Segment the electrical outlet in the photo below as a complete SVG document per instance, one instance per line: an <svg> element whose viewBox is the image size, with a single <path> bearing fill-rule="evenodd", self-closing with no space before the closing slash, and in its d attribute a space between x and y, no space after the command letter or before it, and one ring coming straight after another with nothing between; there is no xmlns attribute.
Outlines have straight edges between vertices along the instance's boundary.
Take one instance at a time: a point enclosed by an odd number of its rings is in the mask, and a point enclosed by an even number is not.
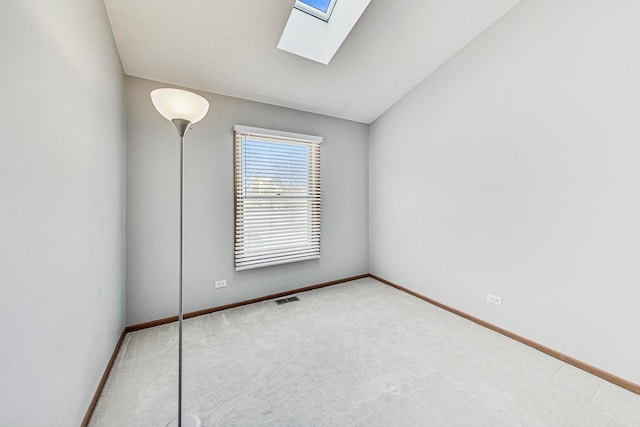
<svg viewBox="0 0 640 427"><path fill-rule="evenodd" d="M218 280L220 281L215 281L214 287L216 288L214 289L222 288L227 286L226 280Z"/></svg>
<svg viewBox="0 0 640 427"><path fill-rule="evenodd" d="M501 297L497 296L488 293L487 292L486 297L487 302L500 306L502 306L503 302Z"/></svg>

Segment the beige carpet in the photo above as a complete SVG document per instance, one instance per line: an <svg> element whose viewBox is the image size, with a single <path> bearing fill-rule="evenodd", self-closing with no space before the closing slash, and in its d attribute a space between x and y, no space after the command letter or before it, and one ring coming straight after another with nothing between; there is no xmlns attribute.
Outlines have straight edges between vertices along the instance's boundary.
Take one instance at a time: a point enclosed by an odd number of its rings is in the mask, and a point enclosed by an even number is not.
<svg viewBox="0 0 640 427"><path fill-rule="evenodd" d="M640 426L640 396L627 391L512 340L369 278L298 294L301 301L278 305L270 301L185 320L184 408L199 415L207 427L222 426ZM175 417L177 372L177 327L175 323L128 334L91 420L91 426L163 426Z"/></svg>

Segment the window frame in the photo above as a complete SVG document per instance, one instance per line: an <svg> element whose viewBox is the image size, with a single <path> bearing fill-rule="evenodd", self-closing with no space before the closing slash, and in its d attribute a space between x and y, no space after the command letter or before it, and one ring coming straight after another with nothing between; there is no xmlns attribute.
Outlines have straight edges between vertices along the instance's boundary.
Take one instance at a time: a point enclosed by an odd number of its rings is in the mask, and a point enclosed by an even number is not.
<svg viewBox="0 0 640 427"><path fill-rule="evenodd" d="M328 22L330 18L337 0L331 0L327 8L326 12L312 6L300 0L295 1L294 8L311 15L323 21Z"/></svg>
<svg viewBox="0 0 640 427"><path fill-rule="evenodd" d="M321 210L321 181L320 148L323 137L238 125L233 126L234 135L234 266L237 271L320 258ZM254 190L249 190L247 168L247 141L254 143L274 143L273 150L279 150L276 145L304 146L307 150L306 168L300 176L305 176L304 192L298 195L298 189L289 188L284 196L278 192L271 194L251 194ZM267 215L270 223L273 219L278 225L274 227L248 224L251 215ZM270 178L253 176L253 183L269 181L273 178L286 180L288 173L271 169L267 172L274 175ZM282 235L292 233L296 236L289 241L285 237L284 245L279 247L273 244L265 244L265 248L259 248L259 242L263 237L266 241L283 239ZM293 216L298 216L303 215L302 224L281 230L281 225ZM273 215L272 209L257 201L272 201L274 206L283 210L282 215ZM260 228L260 237L247 237L256 232L254 227ZM248 161L266 161L257 154Z"/></svg>

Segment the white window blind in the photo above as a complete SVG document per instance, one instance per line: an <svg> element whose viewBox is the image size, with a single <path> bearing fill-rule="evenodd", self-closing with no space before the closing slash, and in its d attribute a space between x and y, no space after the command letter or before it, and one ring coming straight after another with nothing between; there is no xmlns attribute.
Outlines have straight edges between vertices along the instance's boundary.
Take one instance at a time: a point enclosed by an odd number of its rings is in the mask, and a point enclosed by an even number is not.
<svg viewBox="0 0 640 427"><path fill-rule="evenodd" d="M235 269L240 270L319 258L320 253L321 199L320 149L321 137L282 132L236 125L234 129L235 235Z"/></svg>

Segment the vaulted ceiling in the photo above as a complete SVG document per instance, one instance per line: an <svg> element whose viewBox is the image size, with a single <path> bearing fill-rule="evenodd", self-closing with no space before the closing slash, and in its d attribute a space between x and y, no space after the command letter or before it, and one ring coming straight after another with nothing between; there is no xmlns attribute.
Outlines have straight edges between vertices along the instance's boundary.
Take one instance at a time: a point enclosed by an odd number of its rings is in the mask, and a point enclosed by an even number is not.
<svg viewBox="0 0 640 427"><path fill-rule="evenodd" d="M181 86L367 123L371 123L408 92L513 7L520 0L371 0L369 5L329 65L320 64L278 49L277 45L295 0L104 0L126 74Z"/></svg>

